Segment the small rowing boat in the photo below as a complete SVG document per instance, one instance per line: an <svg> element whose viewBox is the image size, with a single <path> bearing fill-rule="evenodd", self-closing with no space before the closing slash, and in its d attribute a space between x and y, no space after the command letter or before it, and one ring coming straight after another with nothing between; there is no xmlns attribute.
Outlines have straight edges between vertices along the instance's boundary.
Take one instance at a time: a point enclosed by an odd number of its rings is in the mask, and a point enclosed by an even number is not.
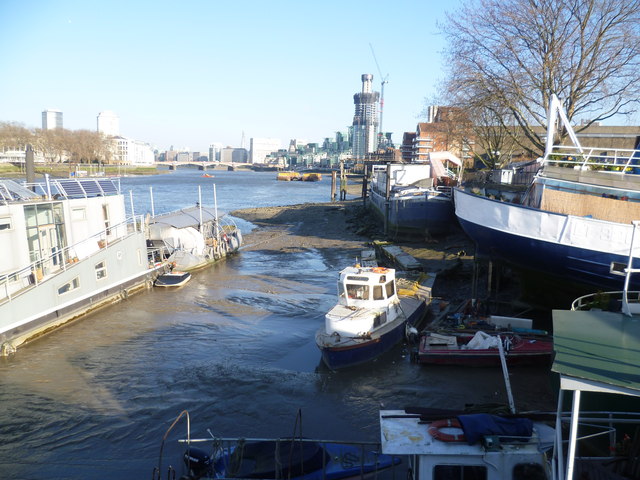
<svg viewBox="0 0 640 480"><path fill-rule="evenodd" d="M190 272L174 271L176 272L171 272L160 275L155 281L154 285L160 287L176 287L181 286L185 284L190 280L191 276Z"/></svg>

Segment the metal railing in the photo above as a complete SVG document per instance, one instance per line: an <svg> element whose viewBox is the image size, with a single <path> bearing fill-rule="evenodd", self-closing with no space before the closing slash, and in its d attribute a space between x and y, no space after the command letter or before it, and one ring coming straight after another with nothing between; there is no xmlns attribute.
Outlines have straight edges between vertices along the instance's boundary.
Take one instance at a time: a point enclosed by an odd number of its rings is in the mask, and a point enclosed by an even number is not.
<svg viewBox="0 0 640 480"><path fill-rule="evenodd" d="M624 149L612 149L612 153L602 148L555 145L549 154L541 162L546 165L549 164L585 170L589 169L594 170L602 170L621 174L632 173L640 173L640 150ZM637 172L632 171L638 168Z"/></svg>

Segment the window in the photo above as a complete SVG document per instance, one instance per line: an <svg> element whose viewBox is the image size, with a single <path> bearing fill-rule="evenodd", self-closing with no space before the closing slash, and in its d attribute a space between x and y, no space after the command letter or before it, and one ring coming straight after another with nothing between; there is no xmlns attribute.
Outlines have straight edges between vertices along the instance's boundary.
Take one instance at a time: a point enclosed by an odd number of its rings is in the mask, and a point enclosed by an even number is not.
<svg viewBox="0 0 640 480"><path fill-rule="evenodd" d="M69 292L75 289L79 288L79 281L78 277L77 277L72 280L59 288L58 290L58 294L61 295Z"/></svg>
<svg viewBox="0 0 640 480"><path fill-rule="evenodd" d="M73 208L71 211L71 216L73 221L77 221L86 220L86 210L83 206L82 208Z"/></svg>
<svg viewBox="0 0 640 480"><path fill-rule="evenodd" d="M480 465L438 465L434 467L434 480L487 480L487 468Z"/></svg>
<svg viewBox="0 0 640 480"><path fill-rule="evenodd" d="M96 279L99 280L103 278L106 278L107 274L107 272L106 265L104 261L101 262L95 265L95 267Z"/></svg>
<svg viewBox="0 0 640 480"><path fill-rule="evenodd" d="M346 289L347 287L347 293L349 298L353 299L368 300L369 298L369 289L368 285L361 285L347 284Z"/></svg>
<svg viewBox="0 0 640 480"><path fill-rule="evenodd" d="M380 285L375 285L373 289L373 296L374 300L382 300L384 299L382 286Z"/></svg>
<svg viewBox="0 0 640 480"><path fill-rule="evenodd" d="M379 326L384 325L387 321L387 312L383 312L381 313L375 317L374 322L374 328L378 328Z"/></svg>
<svg viewBox="0 0 640 480"><path fill-rule="evenodd" d="M0 231L9 230L13 229L12 228L11 221L10 217L2 217L4 218L0 218Z"/></svg>
<svg viewBox="0 0 640 480"><path fill-rule="evenodd" d="M393 281L389 281L385 286L386 292L387 299L388 298L392 297L395 293L395 285Z"/></svg>

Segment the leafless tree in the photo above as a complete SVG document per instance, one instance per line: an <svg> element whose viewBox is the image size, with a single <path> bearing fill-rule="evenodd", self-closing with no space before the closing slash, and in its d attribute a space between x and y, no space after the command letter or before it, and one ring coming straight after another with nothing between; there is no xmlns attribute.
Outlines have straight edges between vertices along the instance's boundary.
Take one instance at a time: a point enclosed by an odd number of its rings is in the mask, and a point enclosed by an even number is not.
<svg viewBox="0 0 640 480"><path fill-rule="evenodd" d="M0 122L0 149L24 150L28 144L34 141L33 133L27 128L20 124L12 122Z"/></svg>
<svg viewBox="0 0 640 480"><path fill-rule="evenodd" d="M640 0L467 0L458 10L448 14L446 20L440 27L447 40L446 56L449 67L443 90L450 104L466 108L487 109L501 128L508 132L511 123L516 125L521 134L513 137L523 147L540 154L544 149L544 142L532 127L546 125L546 113L551 95L555 93L563 102L569 119L585 120L584 128L594 122L608 119L615 115L629 115L636 112L640 98Z"/></svg>

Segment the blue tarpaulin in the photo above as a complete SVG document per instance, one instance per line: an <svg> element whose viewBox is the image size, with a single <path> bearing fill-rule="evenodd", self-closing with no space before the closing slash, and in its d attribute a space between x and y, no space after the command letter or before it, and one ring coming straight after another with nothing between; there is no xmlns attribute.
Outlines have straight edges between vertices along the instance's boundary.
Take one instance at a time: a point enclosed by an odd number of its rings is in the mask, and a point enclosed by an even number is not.
<svg viewBox="0 0 640 480"><path fill-rule="evenodd" d="M530 438L533 430L533 421L527 418L506 418L495 415L485 414L470 414L468 415L461 415L457 417L462 427L467 443L472 445L486 435L495 435L509 437L521 437Z"/></svg>

